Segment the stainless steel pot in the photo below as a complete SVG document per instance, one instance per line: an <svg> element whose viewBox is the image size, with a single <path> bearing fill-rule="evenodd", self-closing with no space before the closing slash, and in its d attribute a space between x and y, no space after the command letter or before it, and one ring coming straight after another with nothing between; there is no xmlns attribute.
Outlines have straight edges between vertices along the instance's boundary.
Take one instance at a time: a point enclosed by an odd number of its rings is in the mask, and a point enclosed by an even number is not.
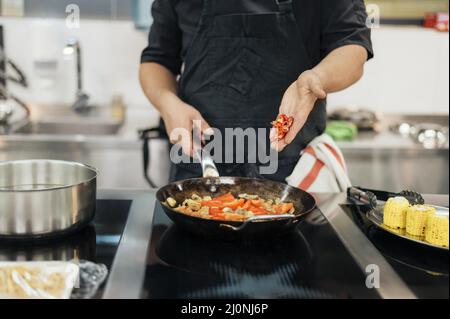
<svg viewBox="0 0 450 319"><path fill-rule="evenodd" d="M15 238L27 238L56 236L75 231L87 225L94 218L96 203L96 189L97 169L79 163L49 160L26 160L0 163L0 237Z"/></svg>

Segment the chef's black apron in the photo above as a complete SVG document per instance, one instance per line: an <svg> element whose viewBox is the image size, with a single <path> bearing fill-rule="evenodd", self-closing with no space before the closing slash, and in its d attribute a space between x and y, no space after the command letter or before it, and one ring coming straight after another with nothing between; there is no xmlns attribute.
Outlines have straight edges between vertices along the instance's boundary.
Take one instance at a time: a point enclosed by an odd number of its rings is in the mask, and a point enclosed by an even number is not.
<svg viewBox="0 0 450 319"><path fill-rule="evenodd" d="M182 100L196 108L210 125L224 133L225 128L267 128L263 143L269 144L269 136L270 122L277 117L284 92L298 77L304 71L312 68L294 13L292 0L265 0L275 2L278 9L273 12L233 12L233 5L224 0L204 0L204 7L198 29L186 56L184 69L179 82L179 95ZM300 152L317 136L324 132L326 121L325 101L320 101L316 105L305 126L292 144L279 154L277 174L260 176L258 166L262 163L250 164L217 164L220 174L224 176L238 176L261 177L284 182L285 178L290 175L300 157ZM171 181L202 176L201 168L198 163L188 164L184 163L172 166ZM251 0L245 0L248 9L252 7ZM261 0L252 4L257 8ZM223 148L224 153L231 150Z"/></svg>

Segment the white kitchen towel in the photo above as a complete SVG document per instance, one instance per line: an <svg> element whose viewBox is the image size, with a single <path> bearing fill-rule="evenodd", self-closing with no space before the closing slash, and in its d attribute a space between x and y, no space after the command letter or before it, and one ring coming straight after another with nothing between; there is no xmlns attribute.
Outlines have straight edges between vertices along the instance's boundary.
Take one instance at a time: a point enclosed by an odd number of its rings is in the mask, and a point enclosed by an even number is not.
<svg viewBox="0 0 450 319"><path fill-rule="evenodd" d="M297 187L308 192L323 193L334 193L345 192L351 185L343 155L334 141L329 135L323 134L312 141L302 153L302 156L291 175L286 178L287 183L292 186Z"/></svg>

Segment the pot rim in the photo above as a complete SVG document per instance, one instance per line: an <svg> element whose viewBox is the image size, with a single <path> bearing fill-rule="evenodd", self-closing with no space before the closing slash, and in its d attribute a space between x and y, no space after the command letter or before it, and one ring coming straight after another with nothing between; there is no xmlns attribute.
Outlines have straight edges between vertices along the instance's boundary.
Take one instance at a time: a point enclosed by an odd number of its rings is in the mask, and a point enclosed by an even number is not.
<svg viewBox="0 0 450 319"><path fill-rule="evenodd" d="M90 178L75 184L58 186L42 189L31 190L27 189L8 189L0 187L0 194L5 193L36 193L67 189L88 184L96 180L99 173L98 169L90 165L78 162L70 161L59 160L39 159L32 159L28 160L20 160L8 161L0 162L0 167L12 164L31 163L47 163L68 164L81 167L89 170L94 173L94 176Z"/></svg>

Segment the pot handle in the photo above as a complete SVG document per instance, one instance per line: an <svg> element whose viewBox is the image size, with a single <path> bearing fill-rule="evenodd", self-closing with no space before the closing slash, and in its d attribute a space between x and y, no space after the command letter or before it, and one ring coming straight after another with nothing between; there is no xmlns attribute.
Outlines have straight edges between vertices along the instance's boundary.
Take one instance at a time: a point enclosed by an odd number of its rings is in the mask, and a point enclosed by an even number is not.
<svg viewBox="0 0 450 319"><path fill-rule="evenodd" d="M264 221L277 220L289 220L295 218L295 216L291 214L285 214L281 215L270 215L258 216L252 217L248 219L239 226L238 227L227 224L220 224L219 227L228 229L235 232L239 232L246 228L249 224L256 222Z"/></svg>

